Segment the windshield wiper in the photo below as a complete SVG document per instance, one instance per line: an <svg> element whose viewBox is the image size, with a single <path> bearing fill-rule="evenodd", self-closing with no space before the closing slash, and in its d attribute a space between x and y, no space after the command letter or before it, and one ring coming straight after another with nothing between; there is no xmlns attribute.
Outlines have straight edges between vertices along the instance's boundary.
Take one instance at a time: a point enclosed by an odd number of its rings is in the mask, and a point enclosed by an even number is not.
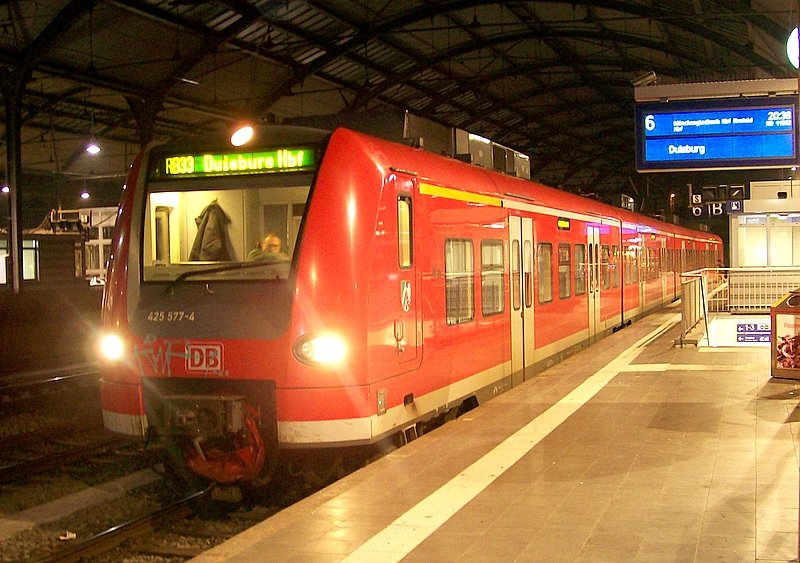
<svg viewBox="0 0 800 563"><path fill-rule="evenodd" d="M289 262L285 259L269 260L262 259L254 262L239 262L223 266L204 268L193 270L189 270L182 273L167 285L164 294L173 294L176 286L181 284L189 278L198 275L222 273L223 272L248 269L263 266L267 266Z"/></svg>

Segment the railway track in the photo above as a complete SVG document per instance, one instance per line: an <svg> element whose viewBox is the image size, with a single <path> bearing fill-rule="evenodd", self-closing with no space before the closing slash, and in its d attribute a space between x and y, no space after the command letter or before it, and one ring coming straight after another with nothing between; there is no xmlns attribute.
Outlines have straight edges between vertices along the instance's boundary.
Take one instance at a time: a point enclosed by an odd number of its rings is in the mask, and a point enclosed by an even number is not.
<svg viewBox="0 0 800 563"><path fill-rule="evenodd" d="M0 379L0 484L8 484L31 479L43 474L89 468L101 458L113 458L116 450L132 450L141 456L141 444L110 433L103 428L97 388L98 373L94 365L83 364L51 370L12 375Z"/></svg>
<svg viewBox="0 0 800 563"><path fill-rule="evenodd" d="M99 375L96 365L90 364L79 364L50 370L10 375L0 378L0 411L6 410L12 405L16 408L22 403L40 400L63 392L86 388L87 386L96 387Z"/></svg>
<svg viewBox="0 0 800 563"><path fill-rule="evenodd" d="M84 540L66 545L48 557L41 562L76 562L86 558L96 557L117 548L125 541L152 533L168 523L186 519L196 513L197 509L196 504L210 495L211 488L195 492L147 515L111 527ZM191 552L187 550L181 554L172 554L187 557L198 555L203 551Z"/></svg>
<svg viewBox="0 0 800 563"><path fill-rule="evenodd" d="M119 560L187 560L239 533L317 489L298 481L301 476L288 473L243 504L221 503L209 498L211 488L172 502L184 484L160 465L163 460L161 445L113 435L103 428L96 393L85 389L96 384L96 374L91 368L23 375L0 383L0 488L0 560L38 561Z"/></svg>
<svg viewBox="0 0 800 563"><path fill-rule="evenodd" d="M25 479L29 479L36 475L64 468L77 460L86 460L93 456L100 455L108 455L110 450L130 446L130 439L112 437L85 445L76 445L60 448L55 451L50 446L44 454L35 455L24 460L4 463L0 461L0 484L6 484Z"/></svg>

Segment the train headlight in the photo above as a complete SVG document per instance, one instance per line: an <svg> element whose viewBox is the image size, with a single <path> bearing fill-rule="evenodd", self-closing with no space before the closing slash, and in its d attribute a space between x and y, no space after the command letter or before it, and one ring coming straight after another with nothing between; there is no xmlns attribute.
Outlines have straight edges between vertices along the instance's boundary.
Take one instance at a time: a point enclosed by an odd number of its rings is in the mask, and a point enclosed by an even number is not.
<svg viewBox="0 0 800 563"><path fill-rule="evenodd" d="M334 335L306 335L299 339L295 344L293 350L295 357L300 361L307 364L316 365L334 365L339 364L344 360L346 353L346 346L344 340Z"/></svg>
<svg viewBox="0 0 800 563"><path fill-rule="evenodd" d="M102 335L99 342L99 353L102 358L107 361L116 361L121 358L125 350L125 345L123 340L117 333L107 333Z"/></svg>

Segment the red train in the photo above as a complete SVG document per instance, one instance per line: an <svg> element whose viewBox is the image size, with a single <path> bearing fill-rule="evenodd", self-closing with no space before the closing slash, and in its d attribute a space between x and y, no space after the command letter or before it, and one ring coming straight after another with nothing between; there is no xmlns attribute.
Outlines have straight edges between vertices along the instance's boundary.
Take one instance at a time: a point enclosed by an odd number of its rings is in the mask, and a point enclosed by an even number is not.
<svg viewBox="0 0 800 563"><path fill-rule="evenodd" d="M275 127L264 130L255 149L214 146L150 147L137 157L122 196L103 304L106 358L102 367L102 406L107 429L141 437L154 430L167 438L193 472L222 484L256 479L278 451L372 444L467 402L483 401L524 381L549 364L679 296L679 272L714 265L723 254L720 237L679 227L528 181L345 129L329 133L306 129Z"/></svg>

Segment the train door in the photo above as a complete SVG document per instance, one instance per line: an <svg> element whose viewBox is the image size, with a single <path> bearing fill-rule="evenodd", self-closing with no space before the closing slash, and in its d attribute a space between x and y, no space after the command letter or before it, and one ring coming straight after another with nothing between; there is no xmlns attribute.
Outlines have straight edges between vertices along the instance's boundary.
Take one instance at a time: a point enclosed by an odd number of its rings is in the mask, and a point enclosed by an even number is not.
<svg viewBox="0 0 800 563"><path fill-rule="evenodd" d="M587 292L588 298L588 315L589 337L591 341L596 335L600 326L600 290L601 286L600 273L600 264L601 260L600 251L600 232L599 227L593 226L587 226L587 244L588 288Z"/></svg>
<svg viewBox="0 0 800 563"><path fill-rule="evenodd" d="M534 338L533 291L533 248L532 219L512 216L509 219L509 254L511 294L510 299L512 385L517 385L526 379L526 369L532 371L534 360Z"/></svg>
<svg viewBox="0 0 800 563"><path fill-rule="evenodd" d="M686 266L686 258L687 254L686 249L686 240L682 238L680 245L679 270L681 274L687 271L688 269Z"/></svg>
<svg viewBox="0 0 800 563"><path fill-rule="evenodd" d="M640 233L638 238L640 239L637 245L638 262L637 266L638 270L638 284L639 298L641 314L644 314L649 305L647 298L648 269L649 257L645 241L646 234Z"/></svg>
<svg viewBox="0 0 800 563"><path fill-rule="evenodd" d="M388 300L386 313L390 315L389 321L393 330L394 350L390 355L396 363L398 374L418 366L421 360L419 352L420 327L419 316L420 287L417 279L414 248L415 242L413 224L414 217L413 210L414 179L397 173L391 176L384 191L386 204L383 208L385 214L379 218L390 231L396 232L396 241L387 240L386 265L389 269L389 279L395 280L394 289L386 294ZM396 248L396 253L391 251L392 246Z"/></svg>
<svg viewBox="0 0 800 563"><path fill-rule="evenodd" d="M669 266L667 262L667 241L666 237L660 237L660 252L659 256L660 262L660 274L662 286L662 305L670 303L671 300L668 294L670 290L668 282L669 271Z"/></svg>

